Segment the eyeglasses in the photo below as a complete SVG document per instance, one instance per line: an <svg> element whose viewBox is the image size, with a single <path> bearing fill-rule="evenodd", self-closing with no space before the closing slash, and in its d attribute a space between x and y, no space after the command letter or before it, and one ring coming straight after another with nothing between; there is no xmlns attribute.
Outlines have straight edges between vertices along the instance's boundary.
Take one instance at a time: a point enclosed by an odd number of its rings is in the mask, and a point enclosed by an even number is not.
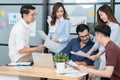
<svg viewBox="0 0 120 80"><path fill-rule="evenodd" d="M80 38L85 39L83 38L88 38L89 36L89 34L87 34L83 36L80 36Z"/></svg>
<svg viewBox="0 0 120 80"><path fill-rule="evenodd" d="M32 17L36 17L37 15L37 13L33 14L27 14Z"/></svg>

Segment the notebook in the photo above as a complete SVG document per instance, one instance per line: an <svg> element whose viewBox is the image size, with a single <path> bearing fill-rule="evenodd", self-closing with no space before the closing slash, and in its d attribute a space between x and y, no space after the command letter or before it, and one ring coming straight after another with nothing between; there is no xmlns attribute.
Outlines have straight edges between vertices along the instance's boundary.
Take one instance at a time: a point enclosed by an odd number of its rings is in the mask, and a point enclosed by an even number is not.
<svg viewBox="0 0 120 80"><path fill-rule="evenodd" d="M54 65L53 58L52 54L48 53L42 53L34 52L32 53L33 61L33 62L35 66L44 67L54 68Z"/></svg>

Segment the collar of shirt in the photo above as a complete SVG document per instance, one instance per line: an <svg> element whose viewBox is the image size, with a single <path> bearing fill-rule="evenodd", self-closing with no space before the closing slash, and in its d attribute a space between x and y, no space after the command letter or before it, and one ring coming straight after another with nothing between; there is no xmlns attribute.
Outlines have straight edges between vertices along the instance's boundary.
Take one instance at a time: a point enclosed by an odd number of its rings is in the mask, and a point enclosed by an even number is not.
<svg viewBox="0 0 120 80"><path fill-rule="evenodd" d="M21 20L27 29L28 28L29 28L28 24L22 19Z"/></svg>
<svg viewBox="0 0 120 80"><path fill-rule="evenodd" d="M58 18L57 21L63 21L64 19L62 16L59 20Z"/></svg>

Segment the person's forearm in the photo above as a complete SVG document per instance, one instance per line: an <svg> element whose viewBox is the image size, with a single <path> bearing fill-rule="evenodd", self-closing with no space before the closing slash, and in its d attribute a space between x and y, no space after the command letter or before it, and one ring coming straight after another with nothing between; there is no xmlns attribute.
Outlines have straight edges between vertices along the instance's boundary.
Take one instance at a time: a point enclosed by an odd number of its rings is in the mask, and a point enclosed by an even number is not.
<svg viewBox="0 0 120 80"><path fill-rule="evenodd" d="M91 55L89 58L89 59L94 60L98 59L103 53L104 52L100 51L95 55Z"/></svg>
<svg viewBox="0 0 120 80"><path fill-rule="evenodd" d="M87 63L83 61L79 62L76 62L76 64L81 65L87 65Z"/></svg>
<svg viewBox="0 0 120 80"><path fill-rule="evenodd" d="M110 78L112 75L114 70L114 66L106 66L105 69L101 70L97 70L92 68L87 67L87 66L80 65L78 66L74 66L73 68L78 70L82 72L87 72L85 73L96 75L94 76L106 77Z"/></svg>
<svg viewBox="0 0 120 80"><path fill-rule="evenodd" d="M107 77L110 78L112 74L110 74L112 73L106 70L97 70L89 68L88 70L87 68L87 72L91 74L93 74L97 76L103 77Z"/></svg>
<svg viewBox="0 0 120 80"><path fill-rule="evenodd" d="M26 47L24 48L19 50L18 52L21 53L31 53L31 52L39 50L38 47L30 48L31 47Z"/></svg>
<svg viewBox="0 0 120 80"><path fill-rule="evenodd" d="M93 46L87 53L89 55L91 55L94 50L95 50Z"/></svg>
<svg viewBox="0 0 120 80"><path fill-rule="evenodd" d="M95 55L95 59L99 58L103 53L104 52L100 51Z"/></svg>
<svg viewBox="0 0 120 80"><path fill-rule="evenodd" d="M53 40L54 42L59 43L61 41L57 40Z"/></svg>

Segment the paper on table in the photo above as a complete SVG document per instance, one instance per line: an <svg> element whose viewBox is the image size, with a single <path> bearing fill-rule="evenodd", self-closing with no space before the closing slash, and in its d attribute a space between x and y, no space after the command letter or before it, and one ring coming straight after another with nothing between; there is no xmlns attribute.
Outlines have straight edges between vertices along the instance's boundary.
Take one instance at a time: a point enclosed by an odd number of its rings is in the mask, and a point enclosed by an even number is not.
<svg viewBox="0 0 120 80"><path fill-rule="evenodd" d="M78 73L68 73L63 76L65 76L78 77L84 76L88 74L89 73L76 72Z"/></svg>
<svg viewBox="0 0 120 80"><path fill-rule="evenodd" d="M32 65L32 62L11 62L13 63L9 63L8 66L28 66Z"/></svg>
<svg viewBox="0 0 120 80"><path fill-rule="evenodd" d="M59 71L55 70L55 72L59 74L64 73L79 73L79 71L72 68L73 67L67 67L69 68L65 68L62 72L58 70Z"/></svg>
<svg viewBox="0 0 120 80"><path fill-rule="evenodd" d="M63 76L69 76L76 77L80 77L85 75L89 73L84 73L74 69L75 68L68 67L70 68L65 68L63 72L55 71L55 72L59 74L64 74L62 73L66 74Z"/></svg>
<svg viewBox="0 0 120 80"><path fill-rule="evenodd" d="M76 77L80 77L88 74L89 73L84 73L74 69L75 68L70 67L68 68L66 68L63 73L67 73L63 76L69 76ZM78 66L77 65L75 62L71 61L69 61L69 65L70 64L74 66Z"/></svg>
<svg viewBox="0 0 120 80"><path fill-rule="evenodd" d="M81 51L77 51L77 52L70 51L71 53L72 54L73 54L84 57L89 58L91 57L85 53Z"/></svg>
<svg viewBox="0 0 120 80"><path fill-rule="evenodd" d="M33 68L30 66L16 66L12 69L17 70L28 69Z"/></svg>
<svg viewBox="0 0 120 80"><path fill-rule="evenodd" d="M46 47L51 50L51 51L56 52L59 47L60 44L57 43L49 39L46 39L44 45Z"/></svg>
<svg viewBox="0 0 120 80"><path fill-rule="evenodd" d="M47 37L47 36L44 31L38 31L39 35L40 35L41 39L45 40Z"/></svg>
<svg viewBox="0 0 120 80"><path fill-rule="evenodd" d="M66 63L68 65L72 67L73 66L78 66L76 63L71 60L70 61Z"/></svg>

